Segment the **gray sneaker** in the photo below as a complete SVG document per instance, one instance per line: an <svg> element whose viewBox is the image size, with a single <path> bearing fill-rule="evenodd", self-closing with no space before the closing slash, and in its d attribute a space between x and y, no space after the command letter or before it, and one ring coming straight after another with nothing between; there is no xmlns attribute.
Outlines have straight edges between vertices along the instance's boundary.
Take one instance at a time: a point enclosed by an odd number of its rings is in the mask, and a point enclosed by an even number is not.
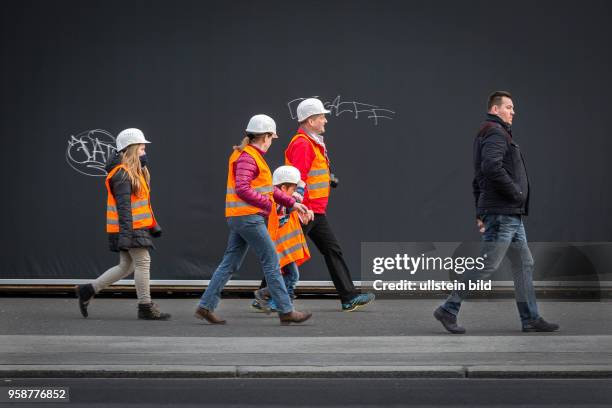
<svg viewBox="0 0 612 408"><path fill-rule="evenodd" d="M547 322L541 317L537 319L529 322L523 325L522 332L553 332L559 330L559 325L557 324Z"/></svg>
<svg viewBox="0 0 612 408"><path fill-rule="evenodd" d="M271 297L267 288L262 288L255 291L254 294L255 299L259 305L259 309L267 314L270 314L272 310L270 303Z"/></svg>

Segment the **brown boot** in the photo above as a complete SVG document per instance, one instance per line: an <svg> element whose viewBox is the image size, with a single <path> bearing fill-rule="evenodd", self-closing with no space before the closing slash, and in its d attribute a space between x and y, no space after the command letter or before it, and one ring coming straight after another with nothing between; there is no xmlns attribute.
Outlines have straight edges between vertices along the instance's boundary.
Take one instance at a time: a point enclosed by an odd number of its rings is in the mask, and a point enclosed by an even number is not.
<svg viewBox="0 0 612 408"><path fill-rule="evenodd" d="M279 313L279 316L281 325L288 325L292 323L302 323L309 319L313 314L309 312L303 312L294 310L294 311L287 313Z"/></svg>
<svg viewBox="0 0 612 408"><path fill-rule="evenodd" d="M201 307L198 307L195 312L194 316L199 319L201 320L205 320L212 324L226 324L226 320L222 319L211 311Z"/></svg>

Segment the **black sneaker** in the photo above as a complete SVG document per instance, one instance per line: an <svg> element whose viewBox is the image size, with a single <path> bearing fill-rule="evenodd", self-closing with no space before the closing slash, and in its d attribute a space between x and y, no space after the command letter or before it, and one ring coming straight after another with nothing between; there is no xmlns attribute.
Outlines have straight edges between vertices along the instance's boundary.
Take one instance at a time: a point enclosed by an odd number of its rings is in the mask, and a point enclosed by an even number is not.
<svg viewBox="0 0 612 408"><path fill-rule="evenodd" d="M88 318L88 312L87 308L91 299L95 296L95 291L92 284L86 284L84 285L77 285L75 288L75 292L78 299L80 311L83 317Z"/></svg>
<svg viewBox="0 0 612 408"><path fill-rule="evenodd" d="M528 322L523 326L522 331L525 332L553 332L559 330L559 325L557 324L547 322L541 317L537 319L529 322Z"/></svg>
<svg viewBox="0 0 612 408"><path fill-rule="evenodd" d="M463 334L467 331L462 327L457 324L457 317L443 309L442 307L438 307L434 312L435 319L439 321L447 331L453 334Z"/></svg>

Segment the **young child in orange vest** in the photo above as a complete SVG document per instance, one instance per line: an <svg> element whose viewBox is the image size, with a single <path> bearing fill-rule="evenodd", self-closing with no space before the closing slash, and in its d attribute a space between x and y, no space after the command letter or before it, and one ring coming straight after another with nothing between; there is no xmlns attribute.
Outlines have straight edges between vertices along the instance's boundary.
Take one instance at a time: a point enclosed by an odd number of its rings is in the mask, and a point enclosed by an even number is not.
<svg viewBox="0 0 612 408"><path fill-rule="evenodd" d="M295 299L295 288L299 278L299 266L311 258L300 223L308 223L313 216L312 212L301 218L297 211L293 211L277 204L276 208L279 218L279 228L275 243L280 263L282 276L290 298ZM289 196L294 196L299 184L304 184L300 177L300 173L298 169L292 166L281 166L273 172L273 184ZM254 292L255 298L252 307L269 313L277 308L270 296L268 289L264 287Z"/></svg>

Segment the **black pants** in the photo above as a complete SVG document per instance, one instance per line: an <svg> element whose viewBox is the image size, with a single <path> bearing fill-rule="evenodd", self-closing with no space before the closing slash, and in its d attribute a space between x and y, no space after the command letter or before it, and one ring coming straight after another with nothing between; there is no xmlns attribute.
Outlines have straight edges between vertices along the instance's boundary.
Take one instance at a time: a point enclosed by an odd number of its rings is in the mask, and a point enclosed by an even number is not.
<svg viewBox="0 0 612 408"><path fill-rule="evenodd" d="M305 234L310 238L324 258L331 278L338 294L343 303L347 302L358 294L351 278L349 269L343 257L342 251L338 242L333 232L325 214L315 214L315 218L307 225L302 227ZM265 280L262 280L261 287L266 287Z"/></svg>

